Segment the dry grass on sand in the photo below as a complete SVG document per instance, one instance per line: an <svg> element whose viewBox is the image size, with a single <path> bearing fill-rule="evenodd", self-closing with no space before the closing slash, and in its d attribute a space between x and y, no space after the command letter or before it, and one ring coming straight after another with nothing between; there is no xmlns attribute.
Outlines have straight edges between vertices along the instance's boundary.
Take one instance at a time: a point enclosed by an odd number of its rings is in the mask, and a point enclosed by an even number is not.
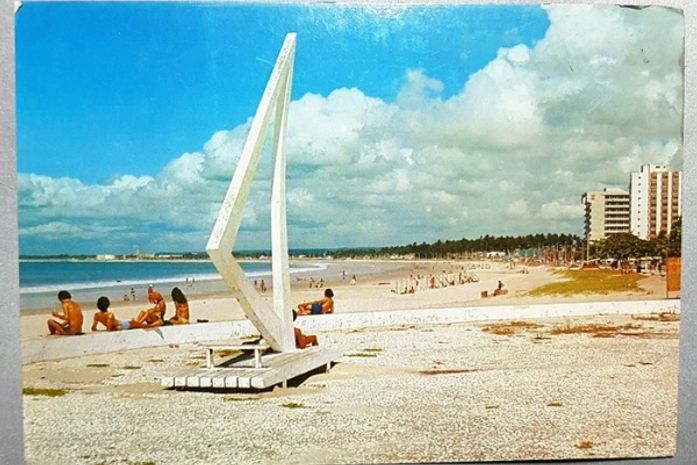
<svg viewBox="0 0 697 465"><path fill-rule="evenodd" d="M482 331L501 336L530 335L535 342L552 340L552 336L587 334L592 337L605 338L613 338L617 336L648 338L674 338L678 336L671 331L667 332L650 326L646 326L642 321L651 322L674 322L679 321L679 314L665 312L657 314L634 316L630 317L637 323L616 324L604 323L576 323L568 322L563 325L555 325L550 327L532 322L520 321L498 322L481 326Z"/></svg>
<svg viewBox="0 0 697 465"><path fill-rule="evenodd" d="M640 281L647 277L636 273L622 274L618 271L600 269L602 270L558 270L553 273L564 276L566 279L562 281L546 284L529 291L529 296L545 296L556 295L569 296L583 294L607 294L619 292L634 292L643 290L639 285Z"/></svg>
<svg viewBox="0 0 697 465"><path fill-rule="evenodd" d="M515 334L516 330L525 329L533 329L542 327L544 325L522 321L509 321L511 322L496 323L483 326L482 329L483 331L498 335L511 335Z"/></svg>

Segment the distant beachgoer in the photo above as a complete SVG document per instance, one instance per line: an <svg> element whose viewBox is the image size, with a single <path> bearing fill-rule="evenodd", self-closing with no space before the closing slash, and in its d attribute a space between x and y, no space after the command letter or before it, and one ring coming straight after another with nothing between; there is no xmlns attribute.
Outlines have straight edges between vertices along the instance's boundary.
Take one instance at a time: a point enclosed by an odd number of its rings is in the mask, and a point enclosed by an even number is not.
<svg viewBox="0 0 697 465"><path fill-rule="evenodd" d="M129 323L125 320L118 320L114 314L108 310L110 305L110 301L107 297L103 296L97 300L97 307L99 311L95 313L91 329L91 331L97 331L98 325L99 324L103 325L106 329L106 331L112 331L129 329Z"/></svg>
<svg viewBox="0 0 697 465"><path fill-rule="evenodd" d="M50 334L69 335L76 335L82 333L83 315L80 305L72 300L71 294L65 290L61 290L58 294L58 299L61 303L63 313L58 313L55 309L51 311L51 316L61 321L53 319L49 319L47 323Z"/></svg>
<svg viewBox="0 0 697 465"><path fill-rule="evenodd" d="M296 348L303 349L310 345L319 346L318 341L316 335L304 335L300 329L294 326L294 332ZM297 311L293 310L293 321L295 321L298 315Z"/></svg>
<svg viewBox="0 0 697 465"><path fill-rule="evenodd" d="M136 293L134 288L131 288L130 293L132 302L136 300Z"/></svg>
<svg viewBox="0 0 697 465"><path fill-rule="evenodd" d="M313 277L310 277L309 284L309 288L313 288L315 282Z"/></svg>
<svg viewBox="0 0 697 465"><path fill-rule="evenodd" d="M255 279L254 282L254 284L255 290L258 286L258 280Z"/></svg>
<svg viewBox="0 0 697 465"><path fill-rule="evenodd" d="M345 270L342 270L342 280L345 280L346 276L346 274Z"/></svg>
<svg viewBox="0 0 697 465"><path fill-rule="evenodd" d="M262 278L260 285L260 289L262 293L265 293L267 290L267 288L264 280Z"/></svg>
<svg viewBox="0 0 697 465"><path fill-rule="evenodd" d="M317 286L319 288L323 288L324 286L324 282L323 278L321 278Z"/></svg>
<svg viewBox="0 0 697 465"><path fill-rule="evenodd" d="M357 278L355 274L353 274L350 282L351 285L356 285L357 281Z"/></svg>
<svg viewBox="0 0 697 465"><path fill-rule="evenodd" d="M300 315L321 314L328 314L334 312L334 302L333 300L334 294L331 288L327 288L324 293L324 298L316 301L302 303L298 305L298 312Z"/></svg>
<svg viewBox="0 0 697 465"><path fill-rule="evenodd" d="M128 293L124 294L123 299L123 301L128 301L130 300L128 294L126 294Z"/></svg>
<svg viewBox="0 0 697 465"><path fill-rule="evenodd" d="M175 305L175 316L168 321L172 324L185 324L189 323L189 307L188 302L184 294L179 288L176 287L171 290L171 295Z"/></svg>
<svg viewBox="0 0 697 465"><path fill-rule="evenodd" d="M498 286L497 288L499 291L503 289L504 285L501 280L498 281Z"/></svg>
<svg viewBox="0 0 697 465"><path fill-rule="evenodd" d="M164 320L164 316L166 311L166 303L162 295L159 291L155 290L152 284L148 288L147 295L148 293L148 301L154 305L153 310L159 311L161 320Z"/></svg>

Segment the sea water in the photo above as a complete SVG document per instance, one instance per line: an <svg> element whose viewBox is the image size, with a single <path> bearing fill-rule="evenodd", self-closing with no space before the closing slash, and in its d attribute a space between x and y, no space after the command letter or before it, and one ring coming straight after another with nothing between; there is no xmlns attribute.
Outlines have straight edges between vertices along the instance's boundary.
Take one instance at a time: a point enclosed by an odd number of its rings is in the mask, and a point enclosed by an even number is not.
<svg viewBox="0 0 697 465"><path fill-rule="evenodd" d="M188 295L192 295L225 290L226 286L222 281L218 272L210 261L186 261L182 260L154 261L97 261L75 260L20 261L20 308L24 310L47 308L56 305L56 295L59 290L68 290L77 301L92 301L104 294L113 301L119 301L131 296L131 288L135 293L137 302L145 302L147 286L151 284L165 295L169 294L172 287L178 286ZM265 279L267 286L270 284L271 262L242 262L241 266L250 279ZM291 266L291 274L324 269L323 265L302 264L303 266Z"/></svg>

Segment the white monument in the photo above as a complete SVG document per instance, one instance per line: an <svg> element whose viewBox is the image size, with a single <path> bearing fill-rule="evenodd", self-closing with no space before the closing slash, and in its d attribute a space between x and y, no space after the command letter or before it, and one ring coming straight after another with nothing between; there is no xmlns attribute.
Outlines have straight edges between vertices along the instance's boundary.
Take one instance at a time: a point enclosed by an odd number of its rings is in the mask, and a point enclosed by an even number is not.
<svg viewBox="0 0 697 465"><path fill-rule="evenodd" d="M285 352L295 350L292 314L289 298L290 294L285 193L285 142L288 105L290 100L296 37L296 33L289 33L285 39L265 89L240 156L239 161L207 245L206 250L223 279L239 302L244 313L253 324L274 351ZM248 280L232 253L244 209L264 144L272 115L274 119L273 150L273 169L271 203L272 270L273 282L273 306L267 303Z"/></svg>

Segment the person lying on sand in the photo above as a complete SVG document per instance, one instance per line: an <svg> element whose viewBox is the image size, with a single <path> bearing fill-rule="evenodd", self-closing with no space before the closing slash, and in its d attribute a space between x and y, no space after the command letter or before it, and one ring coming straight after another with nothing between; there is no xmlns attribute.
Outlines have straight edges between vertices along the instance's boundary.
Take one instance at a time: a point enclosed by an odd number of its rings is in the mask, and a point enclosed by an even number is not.
<svg viewBox="0 0 697 465"><path fill-rule="evenodd" d="M304 335L300 329L294 326L294 332L296 348L303 349L306 347L311 345L318 346L318 341L316 335ZM293 321L295 321L299 313L293 310Z"/></svg>
<svg viewBox="0 0 697 465"><path fill-rule="evenodd" d="M47 322L50 334L71 335L76 335L82 333L83 316L80 305L72 300L71 294L65 290L61 290L58 294L58 299L61 303L63 313L61 314L54 309L51 314L54 319L49 319Z"/></svg>
<svg viewBox="0 0 697 465"><path fill-rule="evenodd" d="M99 324L103 325L106 329L106 331L113 331L129 329L130 327L129 322L125 320L118 320L114 314L108 310L110 305L110 301L107 297L103 296L97 300L97 307L99 311L96 314L95 312L91 330L96 332Z"/></svg>
<svg viewBox="0 0 697 465"><path fill-rule="evenodd" d="M185 324L189 323L189 308L187 299L181 290L177 286L171 290L171 296L174 302L175 306L175 316L170 319L168 323L175 324Z"/></svg>
<svg viewBox="0 0 697 465"><path fill-rule="evenodd" d="M164 320L164 316L166 311L166 303L162 295L159 291L155 290L151 284L148 288L148 301L155 306L153 308L160 312L160 319Z"/></svg>
<svg viewBox="0 0 697 465"><path fill-rule="evenodd" d="M334 313L334 302L333 300L334 294L331 288L327 288L324 293L324 298L320 300L298 304L298 311L299 315L322 314Z"/></svg>

